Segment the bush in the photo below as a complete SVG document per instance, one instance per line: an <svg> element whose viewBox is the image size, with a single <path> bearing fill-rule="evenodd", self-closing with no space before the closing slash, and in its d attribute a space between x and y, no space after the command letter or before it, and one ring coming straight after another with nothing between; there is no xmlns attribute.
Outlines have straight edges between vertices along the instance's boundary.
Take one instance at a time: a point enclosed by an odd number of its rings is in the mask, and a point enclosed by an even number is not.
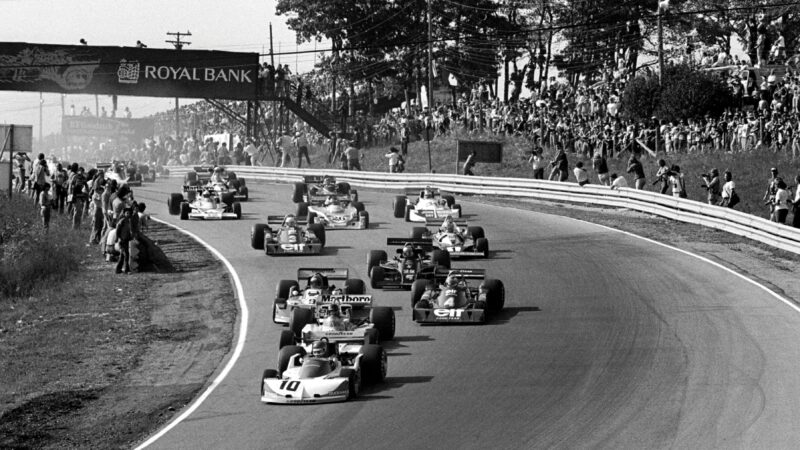
<svg viewBox="0 0 800 450"><path fill-rule="evenodd" d="M0 196L0 297L21 297L31 294L37 286L42 286L51 281L62 280L72 271L77 269L84 237L69 228L70 223L67 217L60 217L56 212L52 217L50 230L47 234L43 232L38 208L32 207L31 202L27 197L17 196L9 200L6 196Z"/></svg>
<svg viewBox="0 0 800 450"><path fill-rule="evenodd" d="M698 117L709 114L713 117L717 117L734 104L732 93L728 87L718 75L711 72L696 70L684 65L665 67L662 86L659 90L658 75L638 77L631 81L623 92L621 100L621 111L624 116L636 120L649 118L653 116L669 121Z"/></svg>

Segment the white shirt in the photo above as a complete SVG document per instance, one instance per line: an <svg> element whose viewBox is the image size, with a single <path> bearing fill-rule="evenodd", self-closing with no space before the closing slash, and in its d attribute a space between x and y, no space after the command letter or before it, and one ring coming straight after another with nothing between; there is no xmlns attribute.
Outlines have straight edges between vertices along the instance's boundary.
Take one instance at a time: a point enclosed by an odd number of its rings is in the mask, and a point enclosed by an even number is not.
<svg viewBox="0 0 800 450"><path fill-rule="evenodd" d="M627 189L628 185L627 180L622 176L619 176L613 180L611 184L611 189L626 187Z"/></svg>
<svg viewBox="0 0 800 450"><path fill-rule="evenodd" d="M722 198L731 198L734 188L735 190L735 185L733 181L732 180L725 183L724 184L722 188Z"/></svg>
<svg viewBox="0 0 800 450"><path fill-rule="evenodd" d="M775 209L778 210L784 209L788 209L789 192L785 189L778 189L775 195Z"/></svg>
<svg viewBox="0 0 800 450"><path fill-rule="evenodd" d="M580 183L585 182L589 180L589 177L587 172L584 168L575 167L573 170L575 176L578 183Z"/></svg>

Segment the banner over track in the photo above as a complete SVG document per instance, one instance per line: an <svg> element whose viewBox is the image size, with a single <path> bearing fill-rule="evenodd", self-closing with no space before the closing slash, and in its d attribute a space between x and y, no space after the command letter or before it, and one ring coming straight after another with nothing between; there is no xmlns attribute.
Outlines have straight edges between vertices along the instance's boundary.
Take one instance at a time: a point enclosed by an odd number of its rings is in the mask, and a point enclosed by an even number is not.
<svg viewBox="0 0 800 450"><path fill-rule="evenodd" d="M0 90L133 96L200 98L215 98L237 100L254 100L257 94L259 66L257 53L238 53L217 51L153 49L130 47L77 46L2 42L0 46Z"/></svg>

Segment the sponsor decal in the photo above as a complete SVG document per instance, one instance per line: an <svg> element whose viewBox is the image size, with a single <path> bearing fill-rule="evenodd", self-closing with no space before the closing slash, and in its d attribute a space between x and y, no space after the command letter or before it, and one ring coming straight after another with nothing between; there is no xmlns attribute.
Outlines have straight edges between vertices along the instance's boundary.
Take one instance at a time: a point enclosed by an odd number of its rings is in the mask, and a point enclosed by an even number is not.
<svg viewBox="0 0 800 450"><path fill-rule="evenodd" d="M144 79L151 79L177 81L232 82L243 83L253 83L252 70L248 69L215 68L203 67L174 67L165 65L157 66L146 65L144 69Z"/></svg>
<svg viewBox="0 0 800 450"><path fill-rule="evenodd" d="M322 303L369 303L373 300L371 295L322 295Z"/></svg>
<svg viewBox="0 0 800 450"><path fill-rule="evenodd" d="M124 84L134 84L138 83L139 77L139 73L140 65L138 61L128 61L125 59L121 59L119 67L117 71L118 81Z"/></svg>
<svg viewBox="0 0 800 450"><path fill-rule="evenodd" d="M460 320L461 316L465 309L434 309L434 314L437 318L449 320Z"/></svg>

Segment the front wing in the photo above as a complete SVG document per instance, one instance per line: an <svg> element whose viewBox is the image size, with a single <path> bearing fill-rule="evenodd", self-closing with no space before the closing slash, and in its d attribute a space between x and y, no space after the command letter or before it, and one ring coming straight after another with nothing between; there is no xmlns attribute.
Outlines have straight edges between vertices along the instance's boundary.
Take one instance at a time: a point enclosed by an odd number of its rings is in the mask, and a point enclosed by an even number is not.
<svg viewBox="0 0 800 450"><path fill-rule="evenodd" d="M262 380L264 393L261 397L261 402L277 404L306 404L339 402L347 400L349 393L349 383L347 378L341 377L321 379L317 378L309 379L291 379L269 378Z"/></svg>
<svg viewBox="0 0 800 450"><path fill-rule="evenodd" d="M194 210L189 213L189 218L192 219L217 220L222 220L237 219L237 215L231 212L229 213L225 212L209 211L204 211Z"/></svg>
<svg viewBox="0 0 800 450"><path fill-rule="evenodd" d="M272 242L266 244L266 254L271 255L289 255L296 254L300 255L315 254L320 254L323 247L321 243L308 243L286 244Z"/></svg>
<svg viewBox="0 0 800 450"><path fill-rule="evenodd" d="M456 209L425 209L419 210L415 208L409 209L409 217L408 221L413 222L420 222L424 223L430 220L443 219L449 216L456 218L460 216L460 210Z"/></svg>
<svg viewBox="0 0 800 450"><path fill-rule="evenodd" d="M440 243L435 243L434 246L442 250L446 250L449 254L451 258L466 257L483 257L486 255L482 252L475 251L475 246L471 244L467 245L459 246L453 246L443 245Z"/></svg>
<svg viewBox="0 0 800 450"><path fill-rule="evenodd" d="M414 307L412 317L415 322L422 323L450 324L455 323L486 323L486 312L484 309L466 308L418 308Z"/></svg>

